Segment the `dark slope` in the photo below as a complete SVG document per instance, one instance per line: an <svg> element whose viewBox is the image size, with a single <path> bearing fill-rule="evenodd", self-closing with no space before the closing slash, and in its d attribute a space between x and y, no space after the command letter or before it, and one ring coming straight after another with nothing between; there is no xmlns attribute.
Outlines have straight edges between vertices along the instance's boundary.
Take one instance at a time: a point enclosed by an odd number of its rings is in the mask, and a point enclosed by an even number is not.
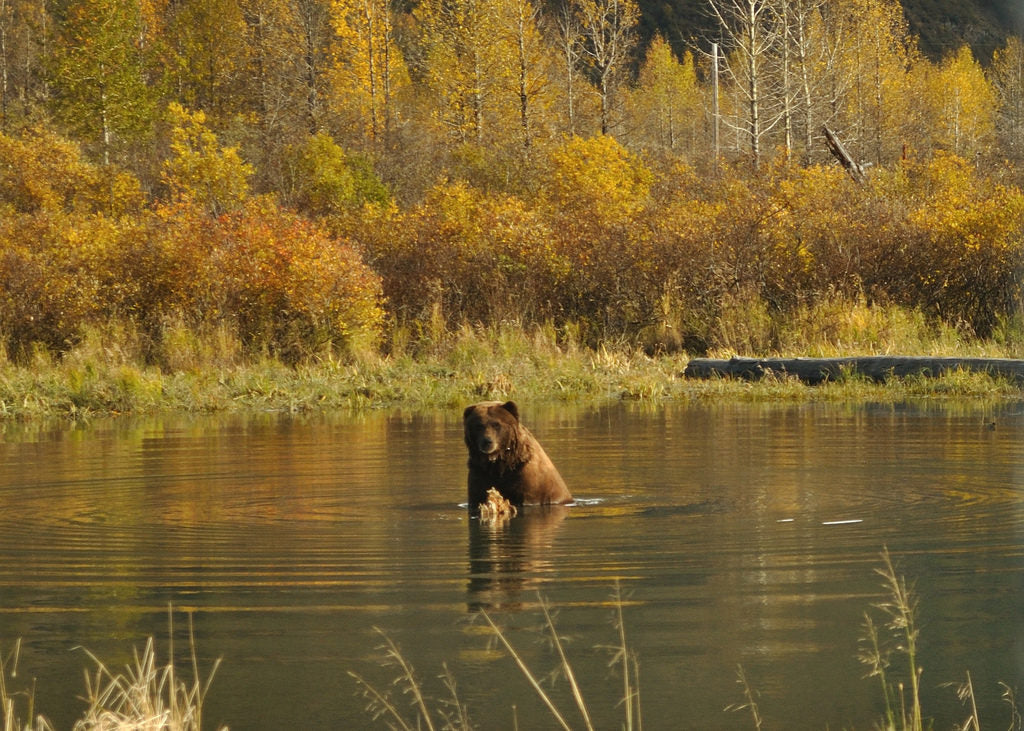
<svg viewBox="0 0 1024 731"><path fill-rule="evenodd" d="M995 49L1003 45L1008 35L1024 33L1024 0L904 0L904 9L912 33L918 37L920 50L932 60L938 60L967 43L981 63L987 65ZM704 41L715 36L715 25L707 11L707 0L638 0L642 11L641 32L645 43L656 32L661 32L679 51L694 42L706 48Z"/></svg>

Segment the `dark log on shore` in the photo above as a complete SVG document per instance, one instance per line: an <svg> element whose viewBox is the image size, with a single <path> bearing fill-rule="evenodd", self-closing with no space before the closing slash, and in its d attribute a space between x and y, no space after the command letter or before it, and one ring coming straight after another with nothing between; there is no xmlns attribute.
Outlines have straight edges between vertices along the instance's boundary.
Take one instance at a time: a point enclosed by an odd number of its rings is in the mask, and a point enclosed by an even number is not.
<svg viewBox="0 0 1024 731"><path fill-rule="evenodd" d="M737 377L749 380L757 380L769 374L797 377L802 381L812 385L840 378L843 374L856 374L881 383L891 377L915 375L937 376L949 371L957 370L988 373L1012 379L1024 384L1024 360L982 358L887 356L867 356L838 358L748 358L714 359L700 358L691 360L684 371L685 378Z"/></svg>

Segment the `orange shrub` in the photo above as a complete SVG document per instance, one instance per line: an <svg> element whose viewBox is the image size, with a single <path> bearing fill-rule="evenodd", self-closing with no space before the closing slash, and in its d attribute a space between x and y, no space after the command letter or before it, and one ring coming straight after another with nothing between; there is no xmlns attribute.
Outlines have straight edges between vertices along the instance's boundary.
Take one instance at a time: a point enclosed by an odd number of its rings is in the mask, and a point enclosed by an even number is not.
<svg viewBox="0 0 1024 731"><path fill-rule="evenodd" d="M0 335L9 354L16 357L26 355L34 344L38 343L55 352L63 351L78 341L83 326L96 321L102 315L104 304L99 272L103 267L104 253L117 232L110 220L95 216L70 216L59 213L0 217Z"/></svg>
<svg viewBox="0 0 1024 731"><path fill-rule="evenodd" d="M404 213L393 208L367 212L354 235L360 241L371 264L382 276L385 294L393 316L401 322L414 322L439 308L450 326L464 321L490 323L506 320L529 322L549 317L558 306L557 287L568 266L554 249L551 234L541 216L515 197L486 195L464 183L447 183L436 186L423 203Z"/></svg>
<svg viewBox="0 0 1024 731"><path fill-rule="evenodd" d="M210 324L230 324L250 349L266 349L290 361L330 348L360 347L374 344L380 335L383 320L380 279L367 268L353 248L327 235L319 226L264 199L252 199L236 210L214 218L188 200L157 208L129 231L119 252L116 282L110 284L121 307L156 338L167 321L180 320L196 328Z"/></svg>

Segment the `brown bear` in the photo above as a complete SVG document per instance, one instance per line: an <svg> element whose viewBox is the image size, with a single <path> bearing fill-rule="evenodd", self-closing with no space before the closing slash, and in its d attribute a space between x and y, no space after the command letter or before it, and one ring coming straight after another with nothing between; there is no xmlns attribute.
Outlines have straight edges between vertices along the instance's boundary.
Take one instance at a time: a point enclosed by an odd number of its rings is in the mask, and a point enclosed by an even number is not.
<svg viewBox="0 0 1024 731"><path fill-rule="evenodd" d="M466 408L463 413L465 442L469 452L468 501L471 511L486 501L488 489L494 487L512 504L518 506L533 504L563 504L572 502L573 498L563 479L537 440L520 421L516 404L511 401L503 403L495 401L477 403Z"/></svg>

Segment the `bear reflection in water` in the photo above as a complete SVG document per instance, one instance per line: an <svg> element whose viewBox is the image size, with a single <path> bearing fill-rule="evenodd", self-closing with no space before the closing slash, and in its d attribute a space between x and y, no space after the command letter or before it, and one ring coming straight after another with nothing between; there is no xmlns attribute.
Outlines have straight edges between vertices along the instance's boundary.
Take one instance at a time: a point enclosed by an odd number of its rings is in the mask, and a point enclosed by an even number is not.
<svg viewBox="0 0 1024 731"><path fill-rule="evenodd" d="M573 497L555 466L533 434L520 422L518 406L513 402L486 401L469 406L463 411L464 439L469 453L467 494L469 510L477 516L470 520L469 560L470 564L469 609L519 609L523 604L522 593L536 591L554 569L551 548L559 527L569 512L565 505L573 502Z"/></svg>
<svg viewBox="0 0 1024 731"><path fill-rule="evenodd" d="M475 519L469 520L469 560L468 607L470 611L487 610L517 610L536 600L536 592L557 569L553 558L557 553L553 546L562 523L569 513L569 507L562 505L526 507L510 520L491 521Z"/></svg>

